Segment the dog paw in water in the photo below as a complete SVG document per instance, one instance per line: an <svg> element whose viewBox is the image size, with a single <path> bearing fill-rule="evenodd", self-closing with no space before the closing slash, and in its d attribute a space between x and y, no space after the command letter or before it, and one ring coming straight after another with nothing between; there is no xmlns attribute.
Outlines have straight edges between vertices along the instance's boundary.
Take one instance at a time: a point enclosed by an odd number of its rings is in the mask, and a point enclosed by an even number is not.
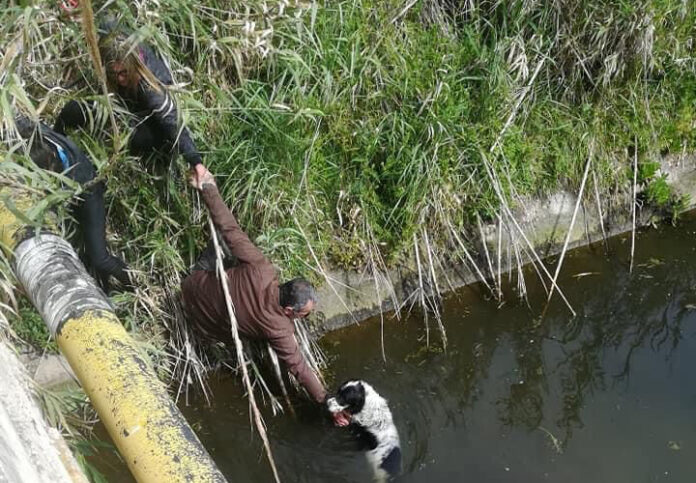
<svg viewBox="0 0 696 483"><path fill-rule="evenodd" d="M335 424L339 426L346 426L352 423L361 434L361 439L367 442L368 449L366 453L367 458L372 467L376 479L385 480L397 476L401 470L401 453L399 436L390 411L387 401L382 397L367 383L361 380L351 380L341 385L335 396L327 398L327 406L332 415Z"/></svg>

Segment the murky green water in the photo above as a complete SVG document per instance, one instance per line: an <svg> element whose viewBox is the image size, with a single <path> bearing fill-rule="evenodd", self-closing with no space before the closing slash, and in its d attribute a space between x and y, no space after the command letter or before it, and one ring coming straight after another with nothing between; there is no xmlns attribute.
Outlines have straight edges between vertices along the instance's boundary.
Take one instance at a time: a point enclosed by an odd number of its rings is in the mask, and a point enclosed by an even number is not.
<svg viewBox="0 0 696 483"><path fill-rule="evenodd" d="M505 305L488 300L480 285L469 287L447 297L443 309L449 344L446 353L437 346L425 349L423 322L419 315L384 323L386 362L381 359L379 318L329 335L323 341L336 384L348 378L365 378L390 401L404 450L404 482L618 482L696 481L696 295L696 218L693 214L678 227L639 232L633 275L628 273L629 238L613 238L608 256L603 245L571 252L567 257L560 284L579 316L572 318L557 296L541 321L545 293L530 269L528 275L529 304L518 301L508 286ZM308 404L299 404L297 418L267 416L269 432L281 475L289 482L339 482L370 481L365 461L346 431L334 428ZM242 399L238 384L228 376L213 381L214 402L210 407L201 402L183 410L230 481L255 482L272 481L258 439L251 434L246 402ZM105 457L100 465L112 481L130 481L125 468Z"/></svg>

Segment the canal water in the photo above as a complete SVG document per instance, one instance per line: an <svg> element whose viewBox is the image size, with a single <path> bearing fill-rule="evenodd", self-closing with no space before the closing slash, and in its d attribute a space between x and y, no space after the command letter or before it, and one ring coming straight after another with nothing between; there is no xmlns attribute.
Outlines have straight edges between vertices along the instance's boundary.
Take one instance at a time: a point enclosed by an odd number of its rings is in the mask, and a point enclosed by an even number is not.
<svg viewBox="0 0 696 483"><path fill-rule="evenodd" d="M696 217L693 213L675 228L669 226L639 231L633 273L629 273L630 237L611 238L608 248L602 243L568 253L559 284L578 315L574 318L556 295L542 318L546 295L531 268L526 271L528 302L518 299L512 288L518 284L515 276L507 284L504 304L489 297L479 283L446 296L441 310L449 341L446 352L436 341L426 348L423 318L415 313L400 320L386 319L384 329L385 362L381 355L379 317L325 336L321 343L330 361L329 379L334 387L349 378L364 378L389 400L401 437L404 459L402 482L617 482L696 482ZM347 430L335 428L311 404L297 400L297 416L265 416L280 475L288 482L348 482L371 481L367 464ZM229 481L268 482L273 480L257 436L251 434L247 403L233 377L220 375L212 383L213 403L197 402L182 409ZM103 452L97 465L110 481L131 481L123 464Z"/></svg>

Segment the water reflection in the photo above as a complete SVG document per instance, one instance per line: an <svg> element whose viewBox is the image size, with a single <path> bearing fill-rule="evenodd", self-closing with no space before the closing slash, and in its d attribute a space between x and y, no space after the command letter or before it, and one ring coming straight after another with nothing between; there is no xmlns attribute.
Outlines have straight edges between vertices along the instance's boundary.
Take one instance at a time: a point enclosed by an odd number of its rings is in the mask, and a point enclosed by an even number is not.
<svg viewBox="0 0 696 483"><path fill-rule="evenodd" d="M644 481L691 481L696 467L688 458L696 445L696 390L690 370L696 363L696 260L693 241L696 224L692 219L677 229L651 230L640 235L633 274L628 274L628 249L622 239L612 239L607 256L603 249L575 251L568 255L560 285L579 315L572 319L563 304L554 300L541 321L546 294L528 271L529 303L516 302L509 286L504 307L483 300L477 286L447 297L443 304L444 322L448 332L448 352L435 345L423 346L423 324L416 314L406 320L389 322L385 329L386 363L382 362L378 320L329 335L321 342L331 360L334 384L355 376L367 379L390 402L404 447L404 482L499 481L629 482ZM345 482L368 481L367 467L348 433L332 427L312 406L298 401L298 418L266 416L278 468L286 481L308 482L325 481ZM247 406L237 383L227 376L213 384L215 402L211 408L202 403L183 409L220 466L232 481L271 481L258 438L250 436Z"/></svg>
<svg viewBox="0 0 696 483"><path fill-rule="evenodd" d="M690 421L694 414L681 393L694 393L693 385L682 386L684 380L690 381L688 371L674 362L676 357L696 362L689 347L680 351L681 343L693 344L696 305L694 272L693 221L680 231L650 232L643 234L634 272L630 275L622 239L612 240L609 255L587 251L575 252L567 262L563 287L579 315L572 319L561 304L553 304L543 321L539 319L546 296L539 287L531 287L529 305L508 303L501 310L465 293L446 301L444 309L450 342L448 354L426 349L402 339L387 342L387 374L399 374L395 379L372 376L374 384L389 396L410 447L407 481L432 481L454 476L467 476L466 466L479 465L472 455L484 456L485 451L475 447L482 439L491 452L500 451L506 438L516 441L509 450L534 458L512 481L548 479L567 472L563 466L582 469L581 461L594 451L586 446L589 433L620 445L628 443L647 452L650 448L671 449L669 474L679 474L691 465L683 458L676 465L672 457L681 445L647 439L639 432L647 416L658 423L664 419L660 399L673 399L680 410L672 414L672 429ZM350 330L335 337L341 344L335 354L342 373L354 375L362 370L346 359L377 349L364 344L373 335L369 330ZM502 463L500 475L488 468L478 468L483 481L497 481L510 468ZM597 421L620 419L627 432L613 434L612 424L596 428ZM401 331L413 338L417 321L409 320L401 327L391 326L390 331ZM633 464L642 480L653 481L638 462L626 460L621 464ZM380 362L372 360L363 373L371 373ZM588 481L582 472L568 478L572 481ZM633 481L630 470L616 481ZM582 433L578 446L571 447L573 437ZM459 447L460 457L446 455ZM471 313L459 318L464 305ZM693 440L694 430L689 430L686 435ZM489 461L501 459L485 455ZM364 349L357 350L357 340Z"/></svg>

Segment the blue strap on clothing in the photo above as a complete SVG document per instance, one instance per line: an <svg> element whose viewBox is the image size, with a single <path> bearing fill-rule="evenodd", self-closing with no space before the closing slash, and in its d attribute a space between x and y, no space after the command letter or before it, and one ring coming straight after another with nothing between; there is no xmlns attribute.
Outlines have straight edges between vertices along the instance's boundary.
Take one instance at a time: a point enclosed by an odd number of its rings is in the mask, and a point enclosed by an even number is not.
<svg viewBox="0 0 696 483"><path fill-rule="evenodd" d="M59 145L56 146L57 150L58 156L63 166L64 171L69 169L70 167L70 162L68 157L64 149Z"/></svg>

